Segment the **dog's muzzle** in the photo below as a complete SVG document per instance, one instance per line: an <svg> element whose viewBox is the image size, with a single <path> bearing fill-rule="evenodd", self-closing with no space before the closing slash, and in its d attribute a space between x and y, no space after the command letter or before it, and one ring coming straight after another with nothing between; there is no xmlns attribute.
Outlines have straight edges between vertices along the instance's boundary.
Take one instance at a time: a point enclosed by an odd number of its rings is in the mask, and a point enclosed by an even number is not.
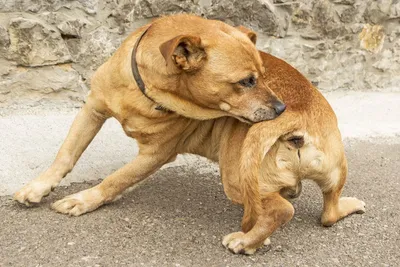
<svg viewBox="0 0 400 267"><path fill-rule="evenodd" d="M274 101L269 107L265 107L259 108L254 112L251 120L254 122L258 122L262 121L271 120L276 118L283 113L286 109L286 105L283 103L279 101Z"/></svg>

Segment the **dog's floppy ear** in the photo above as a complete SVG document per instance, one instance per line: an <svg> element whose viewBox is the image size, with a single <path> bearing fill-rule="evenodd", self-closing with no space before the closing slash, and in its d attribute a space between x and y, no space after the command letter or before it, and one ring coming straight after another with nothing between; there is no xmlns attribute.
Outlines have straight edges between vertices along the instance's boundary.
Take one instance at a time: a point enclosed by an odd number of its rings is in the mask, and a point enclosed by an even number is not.
<svg viewBox="0 0 400 267"><path fill-rule="evenodd" d="M237 29L246 34L253 43L256 44L257 38L257 34L253 31L241 25L235 28L237 28Z"/></svg>
<svg viewBox="0 0 400 267"><path fill-rule="evenodd" d="M192 71L200 68L202 65L206 57L206 53L203 48L201 44L201 38L199 37L187 35L180 35L160 45L159 49L161 53L166 61L167 65L173 64L180 69L187 71Z"/></svg>

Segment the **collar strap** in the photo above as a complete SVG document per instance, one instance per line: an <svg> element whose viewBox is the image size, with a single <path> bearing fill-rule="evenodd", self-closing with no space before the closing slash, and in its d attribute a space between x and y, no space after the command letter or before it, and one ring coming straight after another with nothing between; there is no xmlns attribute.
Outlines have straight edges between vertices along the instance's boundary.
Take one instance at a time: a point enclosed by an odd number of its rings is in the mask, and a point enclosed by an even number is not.
<svg viewBox="0 0 400 267"><path fill-rule="evenodd" d="M146 89L142 78L139 72L139 71L136 59L136 55L139 44L144 35L145 35L151 26L149 26L140 36L137 40L132 51L131 60L131 65L133 76L137 85L144 96L153 102L157 104L151 97L146 94ZM169 110L158 104L155 108L157 110L161 111L170 112Z"/></svg>

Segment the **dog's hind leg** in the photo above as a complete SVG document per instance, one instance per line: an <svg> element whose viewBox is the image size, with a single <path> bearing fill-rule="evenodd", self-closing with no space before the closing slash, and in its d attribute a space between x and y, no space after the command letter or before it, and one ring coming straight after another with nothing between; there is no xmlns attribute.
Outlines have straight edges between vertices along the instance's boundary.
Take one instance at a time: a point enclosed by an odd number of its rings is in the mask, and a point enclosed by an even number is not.
<svg viewBox="0 0 400 267"><path fill-rule="evenodd" d="M324 205L321 219L321 223L325 226L330 226L332 225L341 219L351 214L356 213L365 213L365 204L364 202L353 197L340 197L346 179L347 173L347 164L345 158L342 165L330 173L326 183L319 183L320 186L323 192ZM337 182L330 182L335 181Z"/></svg>
<svg viewBox="0 0 400 267"><path fill-rule="evenodd" d="M257 249L267 242L270 235L278 228L291 220L294 214L294 209L291 203L282 197L279 192L278 192L263 194L262 197L262 212L258 217L256 222L252 228L246 232L235 232L228 235L223 238L223 245L235 254L253 254Z"/></svg>
<svg viewBox="0 0 400 267"><path fill-rule="evenodd" d="M92 211L105 204L117 199L125 190L144 179L159 169L163 165L175 159L177 155L172 153L173 149L172 147L160 146L155 147L150 147L144 151L144 149L140 149L139 155L131 162L127 164L106 178L99 184L94 187L88 189L66 197L56 202L51 207L58 212L70 215L77 216Z"/></svg>
<svg viewBox="0 0 400 267"><path fill-rule="evenodd" d="M51 166L46 171L36 178L31 181L14 195L15 200L28 206L32 203L39 203L44 196L48 195L53 188L58 185L61 180L70 172L82 153L101 128L107 117L95 110L94 104L96 100L91 99L89 95L87 103L82 108L77 115L64 142Z"/></svg>

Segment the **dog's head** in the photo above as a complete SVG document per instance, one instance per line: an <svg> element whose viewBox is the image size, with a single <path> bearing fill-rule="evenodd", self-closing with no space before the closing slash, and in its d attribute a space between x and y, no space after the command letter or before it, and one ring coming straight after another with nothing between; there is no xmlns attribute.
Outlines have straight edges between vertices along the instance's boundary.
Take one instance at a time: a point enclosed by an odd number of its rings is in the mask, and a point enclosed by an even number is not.
<svg viewBox="0 0 400 267"><path fill-rule="evenodd" d="M214 21L214 28L205 30L204 34L196 35L180 35L161 44L160 51L166 61L170 73L178 74L179 87L187 91L186 97L198 105L206 108L220 111L223 116L233 116L245 122L250 123L273 119L280 115L285 109L285 105L266 85L261 78L265 71L258 51L255 46L256 34L252 31L241 26L236 28Z"/></svg>

